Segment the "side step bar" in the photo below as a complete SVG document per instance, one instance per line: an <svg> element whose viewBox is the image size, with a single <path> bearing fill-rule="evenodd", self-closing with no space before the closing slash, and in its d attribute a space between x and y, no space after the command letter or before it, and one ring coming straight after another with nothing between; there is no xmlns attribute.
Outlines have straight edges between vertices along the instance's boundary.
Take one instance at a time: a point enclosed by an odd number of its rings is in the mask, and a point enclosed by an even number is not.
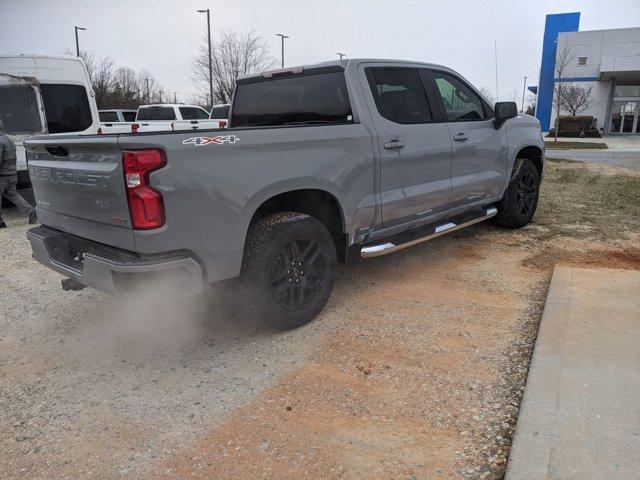
<svg viewBox="0 0 640 480"><path fill-rule="evenodd" d="M389 242L365 246L361 250L361 256L364 258L370 258L384 255L424 242L446 234L486 220L496 215L498 210L494 207L483 209L483 214L461 222L460 223L451 221L440 225L436 225L432 232L424 236L397 244Z"/></svg>

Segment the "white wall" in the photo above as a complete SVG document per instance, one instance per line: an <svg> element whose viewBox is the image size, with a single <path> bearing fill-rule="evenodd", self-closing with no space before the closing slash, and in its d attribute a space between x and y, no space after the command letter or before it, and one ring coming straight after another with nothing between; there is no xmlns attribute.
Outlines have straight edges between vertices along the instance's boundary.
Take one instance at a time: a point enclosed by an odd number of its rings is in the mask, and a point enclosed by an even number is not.
<svg viewBox="0 0 640 480"><path fill-rule="evenodd" d="M605 125L607 104L610 91L610 81L604 81L582 82L574 82L575 85L584 86L592 86L590 105L588 109L578 115L591 115L597 119L597 128L604 127ZM553 127L555 124L555 106L552 112L550 125ZM563 111L560 116L569 114Z"/></svg>
<svg viewBox="0 0 640 480"><path fill-rule="evenodd" d="M601 67L605 64L615 64L618 57L622 64L624 59L640 55L640 28L619 29L560 33L558 37L556 64L566 45L571 59L561 76L564 78L605 78L600 80L574 83L583 86L592 85L591 106L579 115L591 115L597 119L597 127L606 129L606 112L609 99L611 82L606 75L601 77ZM586 65L578 65L578 57L587 57ZM555 125L555 107L552 112L550 125ZM640 70L637 76L640 80ZM560 114L566 115L567 111Z"/></svg>

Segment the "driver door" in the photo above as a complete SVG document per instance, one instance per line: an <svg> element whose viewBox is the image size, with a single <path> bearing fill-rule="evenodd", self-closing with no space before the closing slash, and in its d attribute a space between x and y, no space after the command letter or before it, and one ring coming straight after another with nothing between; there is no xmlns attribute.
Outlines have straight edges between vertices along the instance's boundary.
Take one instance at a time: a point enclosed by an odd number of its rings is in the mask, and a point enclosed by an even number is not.
<svg viewBox="0 0 640 480"><path fill-rule="evenodd" d="M478 202L498 196L504 183L507 170L508 149L505 124L496 130L493 120L493 112L480 95L461 78L449 72L431 70L431 82L441 110L440 114L448 127L452 145L452 167L451 171L452 193L450 203L453 208Z"/></svg>

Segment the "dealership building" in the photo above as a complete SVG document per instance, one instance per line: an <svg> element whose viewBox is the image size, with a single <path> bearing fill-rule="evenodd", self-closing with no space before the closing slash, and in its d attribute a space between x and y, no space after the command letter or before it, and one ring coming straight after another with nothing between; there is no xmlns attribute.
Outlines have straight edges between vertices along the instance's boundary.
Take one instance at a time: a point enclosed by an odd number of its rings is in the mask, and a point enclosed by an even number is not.
<svg viewBox="0 0 640 480"><path fill-rule="evenodd" d="M554 85L558 82L570 82L571 84L592 87L588 107L578 115L589 115L595 117L597 128L604 134L640 134L640 27L632 28L586 31L579 31L580 12L570 13L547 15L546 19L540 75L537 91L536 108L536 117L540 120L543 131L548 131L555 121L555 113L553 105ZM567 64L560 76L556 67L558 63ZM561 115L567 115L566 111L561 111Z"/></svg>

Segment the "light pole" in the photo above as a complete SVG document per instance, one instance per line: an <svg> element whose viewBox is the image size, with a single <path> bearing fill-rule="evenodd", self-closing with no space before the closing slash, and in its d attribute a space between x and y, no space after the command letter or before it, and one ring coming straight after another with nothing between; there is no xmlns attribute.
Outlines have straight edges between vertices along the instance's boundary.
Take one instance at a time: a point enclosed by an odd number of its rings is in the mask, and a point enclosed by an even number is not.
<svg viewBox="0 0 640 480"><path fill-rule="evenodd" d="M291 37L286 35L279 33L275 35L281 37L281 65L283 69L284 67L284 41L286 38L290 38Z"/></svg>
<svg viewBox="0 0 640 480"><path fill-rule="evenodd" d="M522 100L522 106L521 113L524 113L524 105L526 88L527 78L528 77L524 76L524 82Z"/></svg>
<svg viewBox="0 0 640 480"><path fill-rule="evenodd" d="M211 42L211 33L210 10L208 9L204 10L197 10L198 13L206 13L207 17L207 23L208 45L209 69L209 80L210 102L210 106L213 107L213 88L212 59L212 55L211 51L212 47Z"/></svg>
<svg viewBox="0 0 640 480"><path fill-rule="evenodd" d="M80 57L79 41L78 36L78 31L81 30L86 30L86 28L82 27L74 26L75 33L76 51L77 56Z"/></svg>
<svg viewBox="0 0 640 480"><path fill-rule="evenodd" d="M343 53L339 52L335 53L338 55L340 60L342 60L342 58L346 55Z"/></svg>

